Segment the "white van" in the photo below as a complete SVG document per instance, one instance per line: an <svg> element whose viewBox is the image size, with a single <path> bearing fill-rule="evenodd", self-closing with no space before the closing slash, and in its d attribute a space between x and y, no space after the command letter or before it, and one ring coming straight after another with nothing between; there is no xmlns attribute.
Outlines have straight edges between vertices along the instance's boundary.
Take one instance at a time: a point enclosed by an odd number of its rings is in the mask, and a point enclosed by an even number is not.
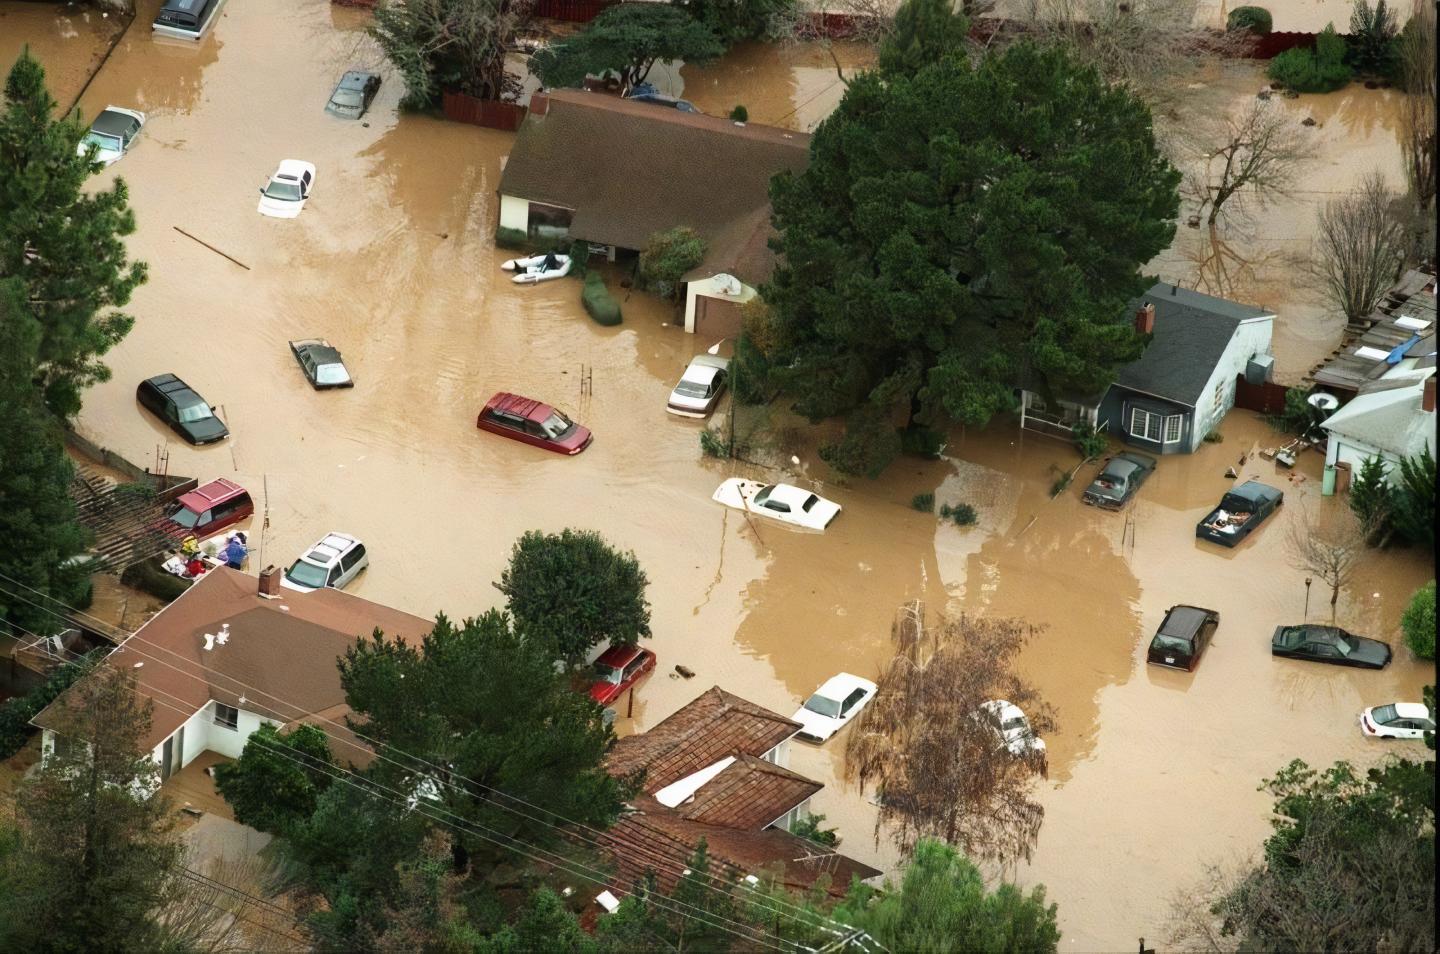
<svg viewBox="0 0 1440 954"><path fill-rule="evenodd" d="M305 592L326 588L342 589L368 566L368 557L364 545L356 537L332 531L315 544L286 570L281 579L282 587Z"/></svg>

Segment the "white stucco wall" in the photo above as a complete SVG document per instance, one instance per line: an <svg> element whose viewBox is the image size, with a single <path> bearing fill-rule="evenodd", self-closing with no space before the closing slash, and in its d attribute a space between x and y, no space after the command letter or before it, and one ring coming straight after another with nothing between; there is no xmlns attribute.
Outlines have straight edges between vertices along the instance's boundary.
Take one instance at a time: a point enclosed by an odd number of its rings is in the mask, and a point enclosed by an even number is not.
<svg viewBox="0 0 1440 954"><path fill-rule="evenodd" d="M1387 477L1398 464L1398 459L1393 455L1351 437L1331 434L1328 440L1326 460L1327 467L1333 467L1339 462L1349 463L1351 470L1351 479L1358 475L1363 463L1371 457L1379 457L1384 467Z"/></svg>
<svg viewBox="0 0 1440 954"><path fill-rule="evenodd" d="M753 287L741 282L739 295L728 295L720 294L721 283L717 281L718 275L710 278L686 283L686 303L684 315L684 325L686 332L694 333L695 323L696 296L705 295L726 301L742 304L754 298L758 293Z"/></svg>
<svg viewBox="0 0 1440 954"><path fill-rule="evenodd" d="M1236 330L1196 403L1190 449L1193 451L1214 428L1235 403L1235 379L1244 372L1249 361L1258 354L1270 354L1273 329L1273 316L1244 320ZM1220 399L1216 400L1217 383L1222 385Z"/></svg>
<svg viewBox="0 0 1440 954"><path fill-rule="evenodd" d="M184 752L176 771L188 764L203 751L207 750L238 760L249 736L262 725L273 721L243 709L238 710L237 728L233 730L215 724L214 702L209 702L188 719L184 726ZM152 757L156 764L163 764L163 741L153 750Z"/></svg>
<svg viewBox="0 0 1440 954"><path fill-rule="evenodd" d="M791 739L787 738L779 743L760 757L764 760L783 768L788 768Z"/></svg>
<svg viewBox="0 0 1440 954"><path fill-rule="evenodd" d="M500 199L499 226L503 228L514 229L524 232L528 230L529 200L501 194Z"/></svg>

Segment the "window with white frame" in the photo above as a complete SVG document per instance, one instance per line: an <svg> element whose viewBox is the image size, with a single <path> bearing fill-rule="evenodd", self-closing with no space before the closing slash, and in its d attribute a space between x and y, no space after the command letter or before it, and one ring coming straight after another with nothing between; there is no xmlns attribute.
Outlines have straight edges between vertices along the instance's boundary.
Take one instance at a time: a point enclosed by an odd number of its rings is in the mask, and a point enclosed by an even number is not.
<svg viewBox="0 0 1440 954"><path fill-rule="evenodd" d="M214 724L232 730L238 729L238 708L215 702L214 707Z"/></svg>
<svg viewBox="0 0 1440 954"><path fill-rule="evenodd" d="M1182 415L1163 415L1132 406L1129 431L1132 436L1159 443L1178 443L1181 439L1183 424Z"/></svg>
<svg viewBox="0 0 1440 954"><path fill-rule="evenodd" d="M1182 417L1179 415L1171 415L1166 417L1165 422L1165 433L1164 442L1168 444L1173 443L1177 443L1181 440L1182 422Z"/></svg>

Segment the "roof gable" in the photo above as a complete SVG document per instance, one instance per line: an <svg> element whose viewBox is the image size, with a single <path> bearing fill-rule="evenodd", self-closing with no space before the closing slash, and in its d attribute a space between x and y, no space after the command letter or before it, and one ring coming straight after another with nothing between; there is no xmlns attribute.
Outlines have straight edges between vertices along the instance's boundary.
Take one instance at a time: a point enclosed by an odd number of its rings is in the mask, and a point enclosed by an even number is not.
<svg viewBox="0 0 1440 954"><path fill-rule="evenodd" d="M1435 413L1423 411L1421 403L1425 379L1435 374L1433 368L1399 373L1384 380L1386 385L1360 394L1325 420L1321 426L1331 434L1351 438L1398 457L1412 456L1427 448L1434 454L1436 446Z"/></svg>
<svg viewBox="0 0 1440 954"><path fill-rule="evenodd" d="M693 799L676 808L688 820L743 830L762 830L823 788L822 784L762 759L747 755L740 757L695 792Z"/></svg>

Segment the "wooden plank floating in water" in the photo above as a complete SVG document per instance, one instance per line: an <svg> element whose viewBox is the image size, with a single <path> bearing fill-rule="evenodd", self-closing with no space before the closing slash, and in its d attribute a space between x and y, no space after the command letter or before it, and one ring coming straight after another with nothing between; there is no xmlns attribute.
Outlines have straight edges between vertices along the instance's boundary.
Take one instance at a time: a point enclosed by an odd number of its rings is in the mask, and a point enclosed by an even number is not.
<svg viewBox="0 0 1440 954"><path fill-rule="evenodd" d="M198 243L219 255L247 270L251 270L249 266L177 226L172 226L174 230Z"/></svg>

